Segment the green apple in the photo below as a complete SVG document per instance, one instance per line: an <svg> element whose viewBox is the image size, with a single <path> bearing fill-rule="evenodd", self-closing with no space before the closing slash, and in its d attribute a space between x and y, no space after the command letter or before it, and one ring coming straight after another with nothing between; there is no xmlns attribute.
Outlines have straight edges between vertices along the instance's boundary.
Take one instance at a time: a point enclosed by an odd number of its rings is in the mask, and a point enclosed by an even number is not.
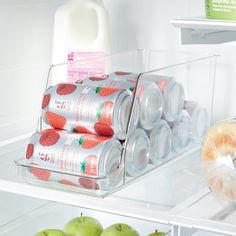
<svg viewBox="0 0 236 236"><path fill-rule="evenodd" d="M66 224L65 228L65 232L70 236L100 236L103 229L102 225L95 219L91 217L85 216L84 217L81 213L81 216L73 219Z"/></svg>
<svg viewBox="0 0 236 236"><path fill-rule="evenodd" d="M63 231L55 229L48 229L44 230L34 235L35 236L66 236L66 235Z"/></svg>
<svg viewBox="0 0 236 236"><path fill-rule="evenodd" d="M155 230L155 232L148 235L149 236L165 236L165 234L166 233L160 232L157 230Z"/></svg>
<svg viewBox="0 0 236 236"><path fill-rule="evenodd" d="M126 224L120 223L112 225L107 228L102 232L101 236L140 236L138 232L130 226Z"/></svg>

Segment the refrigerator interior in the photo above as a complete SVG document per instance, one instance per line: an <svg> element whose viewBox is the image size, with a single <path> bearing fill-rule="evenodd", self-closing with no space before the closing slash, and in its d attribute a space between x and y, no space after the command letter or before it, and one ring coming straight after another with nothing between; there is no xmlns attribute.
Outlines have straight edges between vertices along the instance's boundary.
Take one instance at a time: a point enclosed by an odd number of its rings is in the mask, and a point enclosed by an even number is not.
<svg viewBox="0 0 236 236"><path fill-rule="evenodd" d="M69 191L51 190L50 188L34 187L26 184L18 178L13 161L23 155L27 137L35 130L39 113L42 96L51 59L53 16L56 8L65 1L59 0L46 0L36 1L32 0L12 1L0 1L1 36L0 75L1 98L0 125L1 129L0 138L0 158L0 189L11 193L0 192L0 235L33 235L36 226L38 231L46 227L57 227L62 228L65 222L83 212L100 219L105 226L122 220L131 224L140 231L141 235L145 235L156 227L166 232L170 231L172 225L182 225L176 231L172 230L172 235L225 235L236 235L235 223L236 215L234 205L229 205L216 197L206 187L205 182L202 178L199 160L200 153L196 150L190 158L184 157L153 172L124 189L104 199L99 199L78 195ZM195 52L214 53L222 55L218 58L212 121L235 115L235 101L234 97L235 83L235 43L228 43L224 45L181 45L179 38L179 31L170 24L169 20L178 17L204 15L204 1L195 1L179 0L178 5L170 1L152 0L148 1L140 0L138 5L136 0L103 0L110 14L113 52L126 51L138 48L166 49L175 51L180 50ZM206 206L212 206L206 211L204 210ZM57 215L61 216L55 220ZM59 203L50 203L54 201Z"/></svg>

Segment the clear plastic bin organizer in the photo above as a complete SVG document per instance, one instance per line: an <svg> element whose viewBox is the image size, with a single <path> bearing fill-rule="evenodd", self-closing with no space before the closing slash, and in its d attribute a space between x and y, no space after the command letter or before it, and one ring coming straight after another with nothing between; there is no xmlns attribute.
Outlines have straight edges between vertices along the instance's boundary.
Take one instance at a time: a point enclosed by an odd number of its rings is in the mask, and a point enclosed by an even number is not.
<svg viewBox="0 0 236 236"><path fill-rule="evenodd" d="M0 228L0 236L9 235L13 236L24 235L33 235L43 230L49 229L53 229L64 230L65 225L74 218L78 218L81 214L86 217L87 216L92 217L98 221L99 221L103 228L104 229L114 224L120 223L123 224L127 224L133 228L141 235L148 235L156 230L167 233L164 235L171 236L171 227L166 225L142 220L134 219L127 217L123 216L119 216L107 213L101 212L96 212L86 209L60 204L52 203L48 203L44 205L37 208L32 212L27 212L23 215L14 219Z"/></svg>
<svg viewBox="0 0 236 236"><path fill-rule="evenodd" d="M59 64L50 67L40 116L36 132L29 142L33 142L34 148L26 151L41 153L42 149L37 149L43 134L52 141L59 134L60 138L55 149L50 149L46 143L46 152L50 152L49 157L44 155L32 160L23 157L15 161L19 175L28 183L104 197L114 192L152 172L156 169L169 163L185 158L200 148L203 137L211 122L212 105L214 93L215 66L217 55L203 55L179 52L144 50L130 51L97 58L91 58L84 60ZM67 154L71 162L67 162L67 167L61 159L58 165L45 163L56 149L59 153L54 156ZM48 115L54 108L59 114L63 110L67 122L64 131L59 130L62 120ZM68 120L73 119L73 115L80 119L79 126L74 123L69 123ZM92 148L84 141L86 138L95 143ZM95 155L96 159L82 159L87 155ZM87 134L88 132L97 134L94 142L93 134ZM47 110L43 111L45 104L45 94L46 100ZM75 148L75 143L80 144L80 149ZM102 138L101 136L111 136L113 133L113 137ZM94 66L98 66L100 70L94 70ZM62 102L61 97L66 101L66 105ZM67 86L67 82L71 84L69 90ZM55 132L46 135L45 132ZM87 170L87 163L91 163ZM70 95L77 91L75 96ZM59 88L60 97L57 96ZM95 124L100 127L95 129ZM58 130L52 130L52 126ZM108 112L103 109L110 109ZM108 104L112 104L111 109ZM86 115L89 120L85 120Z"/></svg>

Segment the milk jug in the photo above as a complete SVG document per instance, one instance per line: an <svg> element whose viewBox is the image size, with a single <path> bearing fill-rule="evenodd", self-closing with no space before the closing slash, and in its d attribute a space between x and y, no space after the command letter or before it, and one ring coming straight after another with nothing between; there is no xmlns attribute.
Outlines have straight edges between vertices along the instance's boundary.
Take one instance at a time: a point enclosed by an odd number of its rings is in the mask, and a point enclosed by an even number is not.
<svg viewBox="0 0 236 236"><path fill-rule="evenodd" d="M63 4L56 10L54 22L53 47L52 60L53 65L68 62L68 63L61 66L56 66L52 71L51 84L56 84L62 82L74 82L80 79L80 80L92 74L105 74L106 64L105 59L102 57L106 54L108 54L110 49L109 26L109 19L107 11L99 0L70 0ZM102 59L97 60L84 61L83 63L77 61L86 59L86 58L103 58Z"/></svg>

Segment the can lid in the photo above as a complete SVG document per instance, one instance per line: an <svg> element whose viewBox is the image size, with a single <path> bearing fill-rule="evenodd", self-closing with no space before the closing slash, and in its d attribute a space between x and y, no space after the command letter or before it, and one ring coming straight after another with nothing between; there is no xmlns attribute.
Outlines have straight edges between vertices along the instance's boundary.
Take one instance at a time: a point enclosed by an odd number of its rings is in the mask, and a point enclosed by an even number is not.
<svg viewBox="0 0 236 236"><path fill-rule="evenodd" d="M174 150L177 151L187 146L190 140L191 134L191 119L187 111L186 110L182 110L176 121L174 122L172 127L173 139L172 145Z"/></svg>
<svg viewBox="0 0 236 236"><path fill-rule="evenodd" d="M102 174L104 174L108 179L109 184L112 186L114 186L122 180L120 179L109 178L114 175L113 174L117 172L121 158L122 154L122 146L119 141L113 138L112 138L105 144L101 153L99 163L99 168ZM122 175L119 175L119 178L122 178Z"/></svg>
<svg viewBox="0 0 236 236"><path fill-rule="evenodd" d="M164 96L163 94L164 100L164 116L167 121L171 122L175 120L180 113L184 106L184 90L181 84L173 80L171 80L168 84L164 92Z"/></svg>
<svg viewBox="0 0 236 236"><path fill-rule="evenodd" d="M122 124L126 123L128 119L127 117L125 122L125 120L122 121L120 117L121 115L121 110L125 109L124 108L124 101L127 99L131 99L132 93L129 91L125 89L119 92L119 96L117 98L115 102L115 105L113 111L113 128L115 132L115 135L117 139L121 139L122 140L126 138L126 129L124 129Z"/></svg>
<svg viewBox="0 0 236 236"><path fill-rule="evenodd" d="M136 175L146 168L147 165L149 161L149 148L150 144L149 139L145 131L141 129L136 129L136 130L128 139L127 144L127 148L125 157L126 165L126 170L128 174L132 176Z"/></svg>
<svg viewBox="0 0 236 236"><path fill-rule="evenodd" d="M197 107L193 112L191 116L192 122L192 130L197 136L202 137L205 135L210 125L209 123L210 123L209 119L209 115L206 109L201 107Z"/></svg>
<svg viewBox="0 0 236 236"><path fill-rule="evenodd" d="M123 103L122 107L120 107L120 116L122 129L126 131L127 129L128 124L130 115L130 113L132 105L132 101L133 97L131 97L126 99L125 99ZM132 117L130 132L131 134L137 126L139 121L139 117L140 107L139 103L136 98L134 105L133 112L131 119Z"/></svg>
<svg viewBox="0 0 236 236"><path fill-rule="evenodd" d="M133 97L131 92L128 90L123 90L123 94L118 98L115 104L114 117L114 129L116 130L117 138L120 139L125 139L127 135L126 132L129 120L131 107L132 105L132 101ZM130 129L131 133L135 130L138 124L139 120L139 113L140 107L138 102L137 101L135 102L134 111L132 117L131 125Z"/></svg>
<svg viewBox="0 0 236 236"><path fill-rule="evenodd" d="M145 82L141 82L141 86L144 86L144 91L141 97L140 98L141 114L140 121L141 124L144 129L149 130L153 128L159 121L161 119L163 107L163 101L162 94L159 88L154 82L150 82L144 81Z"/></svg>
<svg viewBox="0 0 236 236"><path fill-rule="evenodd" d="M164 120L160 120L160 121L156 127L150 132L150 158L153 163L156 164L162 160L159 160L167 156L171 150L172 140L172 132L170 127L166 121Z"/></svg>

